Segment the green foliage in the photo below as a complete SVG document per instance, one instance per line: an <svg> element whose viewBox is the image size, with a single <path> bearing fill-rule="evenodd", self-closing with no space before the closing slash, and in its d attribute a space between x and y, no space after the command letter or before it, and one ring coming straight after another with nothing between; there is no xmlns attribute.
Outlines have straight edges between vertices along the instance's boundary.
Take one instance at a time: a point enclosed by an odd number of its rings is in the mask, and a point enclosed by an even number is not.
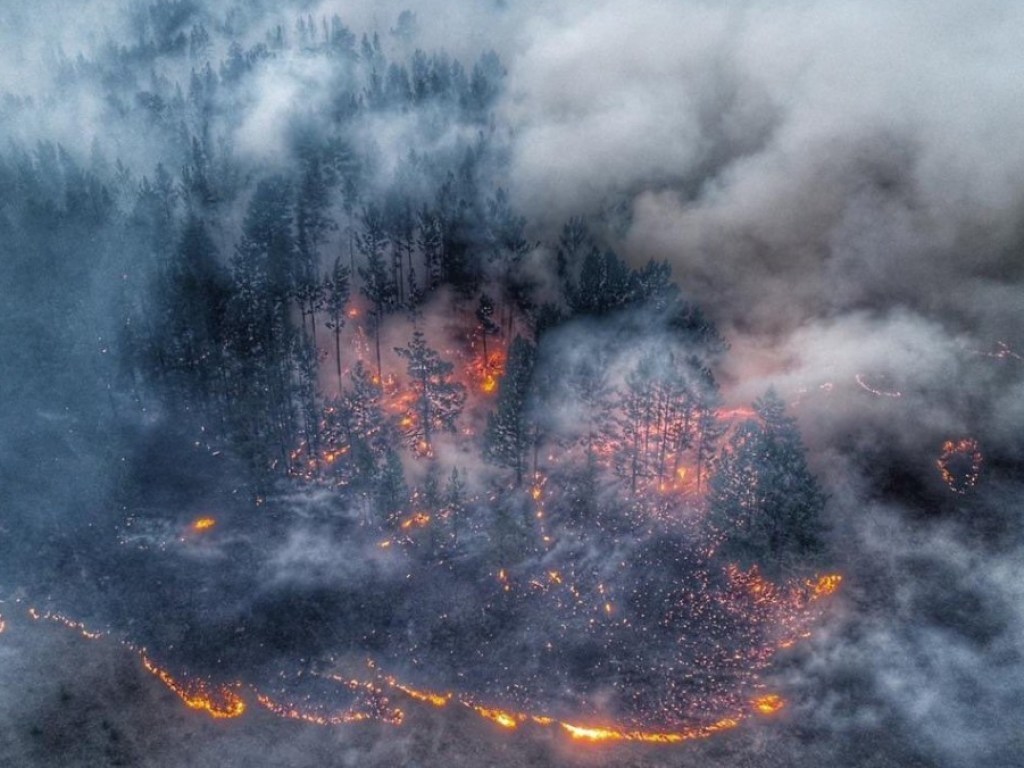
<svg viewBox="0 0 1024 768"><path fill-rule="evenodd" d="M784 404L772 389L754 404L759 419L745 421L728 440L710 484L708 500L711 522L722 538L721 553L746 565L758 563L770 570L784 569L797 562L804 562L823 548L821 517L825 502L825 497L807 466L804 448L794 419L785 414Z"/></svg>
<svg viewBox="0 0 1024 768"><path fill-rule="evenodd" d="M461 412L466 400L465 386L450 379L454 368L453 364L442 359L438 353L428 346L422 331L416 329L408 347L395 349L396 353L407 361L407 372L415 397L413 409L416 416L405 432L411 445L424 454L432 451L432 438L437 431L455 432L457 419Z"/></svg>
<svg viewBox="0 0 1024 768"><path fill-rule="evenodd" d="M488 416L485 439L485 453L489 460L514 471L516 486L521 486L525 467L525 458L531 442L526 410L536 353L535 347L527 341L517 336L510 346L506 369L499 386L496 410Z"/></svg>

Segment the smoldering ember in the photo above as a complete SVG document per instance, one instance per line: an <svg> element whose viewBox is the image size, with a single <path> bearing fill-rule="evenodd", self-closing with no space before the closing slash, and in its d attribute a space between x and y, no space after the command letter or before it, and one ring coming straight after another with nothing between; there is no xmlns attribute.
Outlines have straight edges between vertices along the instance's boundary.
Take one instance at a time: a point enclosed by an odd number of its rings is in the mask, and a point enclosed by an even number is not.
<svg viewBox="0 0 1024 768"><path fill-rule="evenodd" d="M956 768L1024 766L1024 141L1024 5L994 2L684 0L410 3L316 0L44 0L0 6L0 765L17 766L799 766Z"/></svg>

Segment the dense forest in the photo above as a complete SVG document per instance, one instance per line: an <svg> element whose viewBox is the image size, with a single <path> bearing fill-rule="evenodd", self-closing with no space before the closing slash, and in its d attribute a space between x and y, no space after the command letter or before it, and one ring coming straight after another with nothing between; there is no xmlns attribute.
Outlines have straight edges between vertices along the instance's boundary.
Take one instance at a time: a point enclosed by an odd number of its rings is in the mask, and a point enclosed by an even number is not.
<svg viewBox="0 0 1024 768"><path fill-rule="evenodd" d="M833 568L857 559L836 545L833 485L821 483L794 413L808 397L834 397L832 380L798 390L763 386L748 404L723 394L732 349L678 261L639 256L629 237L637 210L615 195L532 219L508 184L518 137L508 120L509 63L486 46L469 56L429 45L416 9L366 27L307 2L281 9L180 0L147 0L118 13L116 31L83 53L48 52L52 84L0 97L0 271L3 392L5 535L19 531L0 568L0 614L11 617L10 601L31 603L31 614L125 646L190 707L228 718L251 706L306 723L402 722L409 707L457 702L502 727L557 725L583 740L689 742L784 708L776 677L818 625L842 578ZM969 507L985 459L973 437L946 442L933 478L909 492L930 500L940 490ZM913 469L871 461L875 446L856 445L883 502L904 492ZM95 130L35 131L34 115L77 111L86 98ZM857 373L858 397L896 402L907 379ZM1010 382L1016 353L1006 344L987 356L1002 366L990 379Z"/></svg>

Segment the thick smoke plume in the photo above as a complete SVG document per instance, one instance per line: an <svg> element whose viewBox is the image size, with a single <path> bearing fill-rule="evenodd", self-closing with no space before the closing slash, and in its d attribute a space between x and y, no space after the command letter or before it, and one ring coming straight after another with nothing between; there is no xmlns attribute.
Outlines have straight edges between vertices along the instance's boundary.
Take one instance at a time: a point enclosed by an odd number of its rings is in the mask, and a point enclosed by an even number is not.
<svg viewBox="0 0 1024 768"><path fill-rule="evenodd" d="M1001 2L660 2L466 2L459 4L91 0L70 6L50 1L0 10L0 653L0 761L12 765L665 765L1016 766L1024 753L1024 547L1020 480L1024 459L1024 144L1024 10ZM730 539L708 510L744 434L760 434L769 390L798 426L821 515L820 548L758 571L724 565ZM649 381L687 402L683 443L641 451L626 397ZM550 723L614 725L619 736L597 745ZM248 704L244 718L208 720L180 700L228 713L236 689ZM671 732L685 744L636 744L622 734ZM420 337L426 367L419 401L414 366Z"/></svg>

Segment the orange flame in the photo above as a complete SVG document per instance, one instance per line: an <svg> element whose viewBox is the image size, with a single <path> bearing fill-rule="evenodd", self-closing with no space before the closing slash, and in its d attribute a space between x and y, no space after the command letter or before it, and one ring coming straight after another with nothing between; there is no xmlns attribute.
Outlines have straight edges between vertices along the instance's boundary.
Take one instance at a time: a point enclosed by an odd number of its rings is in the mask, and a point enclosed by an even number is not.
<svg viewBox="0 0 1024 768"><path fill-rule="evenodd" d="M142 665L182 700L188 708L205 712L211 717L217 719L237 718L246 711L246 703L237 692L228 686L220 686L212 690L204 682L180 682L155 664L145 654L141 654Z"/></svg>
<svg viewBox="0 0 1024 768"><path fill-rule="evenodd" d="M498 709L487 708L475 705L470 705L477 714L486 719L490 720L507 729L513 729L517 728L520 722L527 719L526 715L521 714Z"/></svg>
<svg viewBox="0 0 1024 768"><path fill-rule="evenodd" d="M421 527L428 525L431 519L430 515L421 512L417 512L402 522L400 527L404 530Z"/></svg>
<svg viewBox="0 0 1024 768"><path fill-rule="evenodd" d="M190 527L195 532L202 532L213 528L218 523L213 517L200 517L193 521Z"/></svg>
<svg viewBox="0 0 1024 768"><path fill-rule="evenodd" d="M775 714L785 706L785 702L778 694L768 694L756 698L752 703L757 712L766 716Z"/></svg>
<svg viewBox="0 0 1024 768"><path fill-rule="evenodd" d="M813 597L816 598L824 597L832 594L838 589L843 577L839 574L827 574L818 578L817 581L807 583L811 588Z"/></svg>

